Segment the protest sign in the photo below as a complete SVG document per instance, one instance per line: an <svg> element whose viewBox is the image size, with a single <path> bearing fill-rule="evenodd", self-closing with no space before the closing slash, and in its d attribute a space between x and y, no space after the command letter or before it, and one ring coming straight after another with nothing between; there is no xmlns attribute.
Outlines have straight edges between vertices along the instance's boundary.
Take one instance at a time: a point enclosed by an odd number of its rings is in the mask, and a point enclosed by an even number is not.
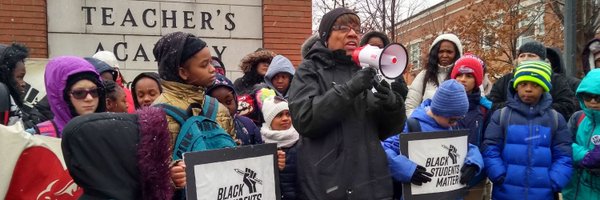
<svg viewBox="0 0 600 200"><path fill-rule="evenodd" d="M421 166L425 167L433 176L431 181L420 186L409 183L402 184L404 200L436 199L458 199L465 189L466 185L460 184L460 170L466 157L468 149L468 132L464 130L458 131L422 132L403 134L400 135L400 148L401 154L406 156L412 161Z"/></svg>
<svg viewBox="0 0 600 200"><path fill-rule="evenodd" d="M276 153L277 149L276 144L265 144L222 149L197 152L184 153L183 157L187 167L186 170L187 188L186 195L188 200L263 200L280 199L279 178L276 158Z"/></svg>

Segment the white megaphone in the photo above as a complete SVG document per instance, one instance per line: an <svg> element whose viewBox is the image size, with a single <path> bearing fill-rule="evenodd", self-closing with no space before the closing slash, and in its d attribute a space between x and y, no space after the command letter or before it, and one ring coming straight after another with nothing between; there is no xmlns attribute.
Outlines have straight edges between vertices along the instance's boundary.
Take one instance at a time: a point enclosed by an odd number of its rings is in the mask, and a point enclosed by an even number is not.
<svg viewBox="0 0 600 200"><path fill-rule="evenodd" d="M406 48L400 44L396 43L392 43L381 49L375 46L367 45L360 47L353 51L352 60L362 67L366 67L370 66L375 68L385 77L389 79L394 79L403 74L408 64L408 54Z"/></svg>

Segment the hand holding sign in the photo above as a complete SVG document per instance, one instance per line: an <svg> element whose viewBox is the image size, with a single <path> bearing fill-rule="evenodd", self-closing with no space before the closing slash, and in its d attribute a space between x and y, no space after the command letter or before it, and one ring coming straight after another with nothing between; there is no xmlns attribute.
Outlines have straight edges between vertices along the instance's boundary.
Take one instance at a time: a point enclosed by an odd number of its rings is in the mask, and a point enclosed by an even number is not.
<svg viewBox="0 0 600 200"><path fill-rule="evenodd" d="M186 167L183 161L178 161L170 168L170 172L171 178L176 188L181 188L186 186L186 176L185 167Z"/></svg>
<svg viewBox="0 0 600 200"><path fill-rule="evenodd" d="M411 179L411 183L421 186L424 183L430 182L433 175L432 173L427 172L425 167L418 165Z"/></svg>
<svg viewBox="0 0 600 200"><path fill-rule="evenodd" d="M478 170L478 167L475 165L463 165L463 167L461 169L461 174L460 181L459 181L461 184L465 184L469 182L476 174Z"/></svg>

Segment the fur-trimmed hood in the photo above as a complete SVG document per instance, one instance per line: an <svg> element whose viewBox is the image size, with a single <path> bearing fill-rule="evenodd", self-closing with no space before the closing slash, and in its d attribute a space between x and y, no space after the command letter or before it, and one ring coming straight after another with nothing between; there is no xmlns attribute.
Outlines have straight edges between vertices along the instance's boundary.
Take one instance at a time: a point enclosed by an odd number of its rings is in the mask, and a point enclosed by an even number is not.
<svg viewBox="0 0 600 200"><path fill-rule="evenodd" d="M257 66L258 63L263 62L270 63L273 58L276 54L273 51L262 49L247 55L242 59L240 65L240 69L245 73L247 73Z"/></svg>
<svg viewBox="0 0 600 200"><path fill-rule="evenodd" d="M308 53L314 45L316 43L319 41L320 41L319 35L316 33L315 33L305 40L301 47L301 54L302 58L305 58L308 54Z"/></svg>
<svg viewBox="0 0 600 200"><path fill-rule="evenodd" d="M583 70L586 75L590 70L595 69L594 54L600 51L600 38L595 38L591 40L590 40L583 50L582 54Z"/></svg>

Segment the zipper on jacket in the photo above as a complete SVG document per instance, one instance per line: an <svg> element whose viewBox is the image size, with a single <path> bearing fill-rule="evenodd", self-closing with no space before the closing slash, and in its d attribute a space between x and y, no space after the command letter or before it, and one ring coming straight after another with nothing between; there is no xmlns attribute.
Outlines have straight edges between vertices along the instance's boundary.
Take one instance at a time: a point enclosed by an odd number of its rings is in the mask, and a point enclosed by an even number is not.
<svg viewBox="0 0 600 200"><path fill-rule="evenodd" d="M527 147L528 155L526 171L525 198L526 199L528 199L528 191L530 186L529 181L530 173L531 167L530 169L531 159L531 151L532 133L532 121L529 116L528 118L529 132L528 142L527 143L528 149ZM529 115L531 116L533 109L533 107L530 107L529 111Z"/></svg>

